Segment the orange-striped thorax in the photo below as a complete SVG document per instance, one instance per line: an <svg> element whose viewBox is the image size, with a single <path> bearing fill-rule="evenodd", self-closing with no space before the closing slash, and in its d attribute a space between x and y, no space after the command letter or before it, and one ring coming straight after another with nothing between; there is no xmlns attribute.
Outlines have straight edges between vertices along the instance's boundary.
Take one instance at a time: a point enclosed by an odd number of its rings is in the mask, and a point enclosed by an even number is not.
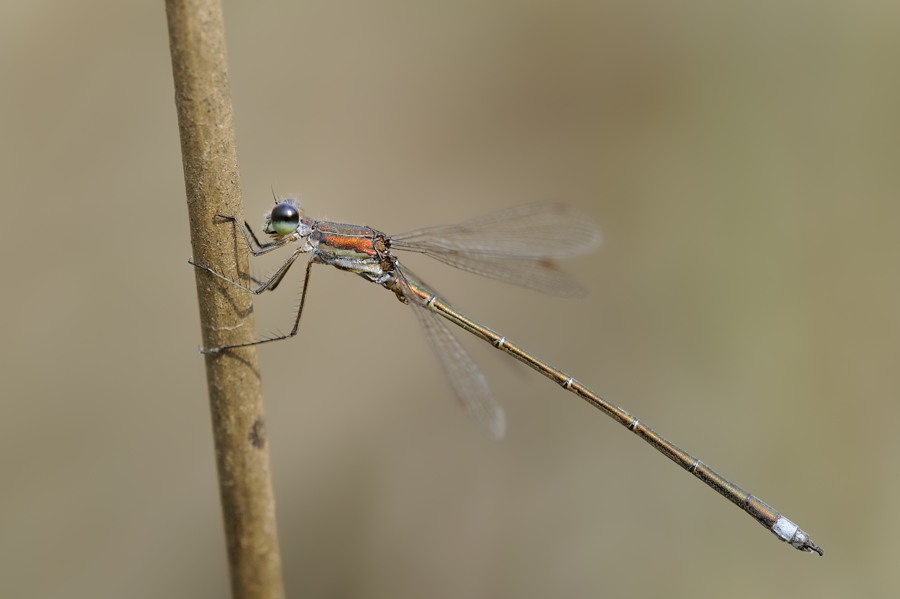
<svg viewBox="0 0 900 599"><path fill-rule="evenodd" d="M390 251L390 242L385 234L370 227L324 221L316 221L312 226L312 232L309 238L310 243L315 249L316 260L350 272L354 272L373 282L380 283L392 275L396 267L396 260Z"/></svg>

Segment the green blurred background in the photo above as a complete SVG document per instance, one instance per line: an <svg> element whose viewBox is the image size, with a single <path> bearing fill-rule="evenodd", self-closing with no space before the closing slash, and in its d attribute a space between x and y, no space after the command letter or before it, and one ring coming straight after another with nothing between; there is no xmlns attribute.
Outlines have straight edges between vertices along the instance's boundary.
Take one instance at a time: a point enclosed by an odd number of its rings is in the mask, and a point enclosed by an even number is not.
<svg viewBox="0 0 900 599"><path fill-rule="evenodd" d="M461 414L412 316L388 292L327 268L316 273L300 338L261 350L286 585L291 597L648 597L896 596L898 474L900 175L900 4L893 2L613 2L226 2L225 12L242 181L248 217L255 223L271 202L271 190L301 193L310 214L396 232L466 219L500 208L543 199L565 199L597 220L607 237L599 253L567 263L591 291L586 300L551 299L422 261L410 264L462 310L571 373L786 513L827 550L824 559L796 552L610 420L503 355L465 338L508 412L509 438L495 443ZM228 587L196 304L163 2L4 2L0 11L3 218L2 399L0 410L0 595L7 597L223 597ZM298 293L286 285L256 309L261 331L287 327Z"/></svg>

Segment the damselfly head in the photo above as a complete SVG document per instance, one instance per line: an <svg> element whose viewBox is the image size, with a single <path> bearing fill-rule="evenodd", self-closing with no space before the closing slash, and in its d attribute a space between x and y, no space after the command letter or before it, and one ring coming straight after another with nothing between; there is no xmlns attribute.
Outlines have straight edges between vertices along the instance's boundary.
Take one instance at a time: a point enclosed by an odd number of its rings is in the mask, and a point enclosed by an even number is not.
<svg viewBox="0 0 900 599"><path fill-rule="evenodd" d="M288 235L297 230L304 212L300 205L298 200L291 198L277 203L265 216L264 231L268 234L277 237Z"/></svg>

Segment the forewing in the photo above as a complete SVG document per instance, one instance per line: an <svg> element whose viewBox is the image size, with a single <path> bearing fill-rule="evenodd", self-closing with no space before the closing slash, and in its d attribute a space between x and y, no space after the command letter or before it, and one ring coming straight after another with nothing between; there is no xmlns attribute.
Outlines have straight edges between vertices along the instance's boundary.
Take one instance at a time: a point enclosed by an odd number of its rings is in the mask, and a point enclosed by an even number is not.
<svg viewBox="0 0 900 599"><path fill-rule="evenodd" d="M595 249L602 239L602 234L596 224L575 209L562 203L543 203L516 207L458 224L421 229L392 237L392 247L417 251L454 252L499 257L540 258L563 258L583 254Z"/></svg>

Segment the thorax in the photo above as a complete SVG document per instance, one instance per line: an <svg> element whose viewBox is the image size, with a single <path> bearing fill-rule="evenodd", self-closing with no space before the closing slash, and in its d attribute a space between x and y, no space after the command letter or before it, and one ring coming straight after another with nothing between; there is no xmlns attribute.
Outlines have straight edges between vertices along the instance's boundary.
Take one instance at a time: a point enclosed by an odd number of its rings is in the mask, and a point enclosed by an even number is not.
<svg viewBox="0 0 900 599"><path fill-rule="evenodd" d="M331 265L343 270L357 273L374 282L394 270L395 261L389 250L390 240L381 232L366 226L348 224L325 221L318 221L313 226L310 242L315 248L316 259L323 263Z"/></svg>

